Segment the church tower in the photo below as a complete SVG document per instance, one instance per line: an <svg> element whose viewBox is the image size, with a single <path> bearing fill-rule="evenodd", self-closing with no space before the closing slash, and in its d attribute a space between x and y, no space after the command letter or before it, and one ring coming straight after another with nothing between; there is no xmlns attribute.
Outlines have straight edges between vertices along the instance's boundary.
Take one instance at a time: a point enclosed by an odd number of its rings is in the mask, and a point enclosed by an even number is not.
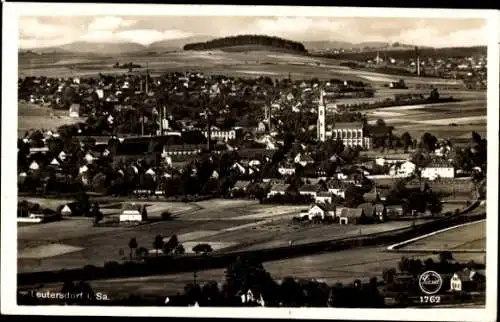
<svg viewBox="0 0 500 322"><path fill-rule="evenodd" d="M318 108L317 130L317 140L323 142L326 140L326 130L325 117L325 113L324 94L323 89L321 89L320 92L320 96Z"/></svg>

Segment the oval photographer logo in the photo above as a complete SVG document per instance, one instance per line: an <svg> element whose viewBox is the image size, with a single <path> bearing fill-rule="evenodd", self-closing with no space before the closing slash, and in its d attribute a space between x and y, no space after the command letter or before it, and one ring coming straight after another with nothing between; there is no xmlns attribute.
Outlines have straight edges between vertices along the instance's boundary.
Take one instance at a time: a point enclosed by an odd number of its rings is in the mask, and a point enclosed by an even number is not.
<svg viewBox="0 0 500 322"><path fill-rule="evenodd" d="M435 294L441 289L443 282L442 278L437 272L433 271L427 271L423 273L422 273L419 278L419 286L422 291L423 292L430 295Z"/></svg>

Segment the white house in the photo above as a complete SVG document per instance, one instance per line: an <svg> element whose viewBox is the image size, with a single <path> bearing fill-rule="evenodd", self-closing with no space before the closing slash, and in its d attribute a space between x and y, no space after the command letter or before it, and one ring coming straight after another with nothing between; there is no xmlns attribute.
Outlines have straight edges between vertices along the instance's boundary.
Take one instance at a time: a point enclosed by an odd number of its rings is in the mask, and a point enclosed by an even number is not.
<svg viewBox="0 0 500 322"><path fill-rule="evenodd" d="M332 203L334 195L333 193L329 192L319 192L315 197L315 202L318 203Z"/></svg>
<svg viewBox="0 0 500 322"><path fill-rule="evenodd" d="M72 212L69 206L67 205L65 205L61 210L61 215L65 216L69 216L73 213Z"/></svg>
<svg viewBox="0 0 500 322"><path fill-rule="evenodd" d="M67 157L67 154L63 151L61 151L58 156L60 160L64 161Z"/></svg>
<svg viewBox="0 0 500 322"><path fill-rule="evenodd" d="M343 198L345 198L345 192L347 188L347 184L344 183L344 182L337 179L333 179L327 182L327 186L328 192L332 193L337 196Z"/></svg>
<svg viewBox="0 0 500 322"><path fill-rule="evenodd" d="M314 160L311 156L306 154L299 153L295 156L294 161L294 162L299 164L303 166L305 166L309 164L314 164Z"/></svg>
<svg viewBox="0 0 500 322"><path fill-rule="evenodd" d="M233 164L232 169L240 173L241 174L245 174L246 172L246 170L244 166L237 162Z"/></svg>
<svg viewBox="0 0 500 322"><path fill-rule="evenodd" d="M85 165L81 166L79 169L79 173L81 174L88 171L88 167Z"/></svg>
<svg viewBox="0 0 500 322"><path fill-rule="evenodd" d="M34 161L30 164L29 169L32 170L39 170L40 168L37 162L35 161Z"/></svg>
<svg viewBox="0 0 500 322"><path fill-rule="evenodd" d="M53 158L51 162L50 161L50 165L55 166L59 166L60 164L56 158Z"/></svg>
<svg viewBox="0 0 500 322"><path fill-rule="evenodd" d="M416 168L416 164L410 161L404 161L406 162L402 163L398 170L398 173L404 176L409 176L415 172Z"/></svg>
<svg viewBox="0 0 500 322"><path fill-rule="evenodd" d="M311 207L307 213L307 215L310 220L315 217L321 217L321 219L326 219L324 218L329 217L331 218L335 217L335 213L336 209L335 205L329 204L316 204Z"/></svg>
<svg viewBox="0 0 500 322"><path fill-rule="evenodd" d="M291 165L283 165L278 168L278 172L282 175L291 175L295 174L295 167Z"/></svg>
<svg viewBox="0 0 500 322"><path fill-rule="evenodd" d="M139 211L137 206L132 204L126 204L123 206L123 210L120 216L120 222L138 222L142 221L142 216L140 212Z"/></svg>
<svg viewBox="0 0 500 322"><path fill-rule="evenodd" d="M422 169L421 174L422 178L426 178L430 180L434 180L438 178L455 178L455 170L452 164L448 161L444 159L434 159L426 166Z"/></svg>
<svg viewBox="0 0 500 322"><path fill-rule="evenodd" d="M95 158L91 155L93 154L87 153L84 157L84 158L87 162L88 163L90 164L93 163L93 162Z"/></svg>
<svg viewBox="0 0 500 322"><path fill-rule="evenodd" d="M80 104L71 104L69 111L69 117L79 118L78 117L80 116L79 112L80 108Z"/></svg>
<svg viewBox="0 0 500 322"><path fill-rule="evenodd" d="M389 173L392 176L404 177L408 177L412 175L415 171L416 170L416 166L413 162L409 161L406 161L401 164L397 164L392 166Z"/></svg>

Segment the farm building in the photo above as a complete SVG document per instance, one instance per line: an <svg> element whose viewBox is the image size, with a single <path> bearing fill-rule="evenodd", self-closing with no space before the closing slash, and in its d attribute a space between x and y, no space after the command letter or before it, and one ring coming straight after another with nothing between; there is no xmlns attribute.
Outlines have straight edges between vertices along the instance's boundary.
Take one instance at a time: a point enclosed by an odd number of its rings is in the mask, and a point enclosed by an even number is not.
<svg viewBox="0 0 500 322"><path fill-rule="evenodd" d="M140 208L139 206L129 203L127 203L123 205L122 212L120 215L120 222L128 222L133 221L137 222L138 221L142 221L142 216L139 210Z"/></svg>
<svg viewBox="0 0 500 322"><path fill-rule="evenodd" d="M366 217L363 209L361 208L343 208L339 215L339 223L342 224L357 224L362 223L365 217Z"/></svg>
<svg viewBox="0 0 500 322"><path fill-rule="evenodd" d="M433 159L427 166L422 169L421 174L422 178L426 178L430 180L434 180L438 178L454 178L455 174L455 170L453 166L450 162L445 159Z"/></svg>
<svg viewBox="0 0 500 322"><path fill-rule="evenodd" d="M310 220L315 217L321 217L321 219L326 219L324 218L328 217L332 218L335 217L336 207L335 205L331 204L323 204L317 203L319 204L315 204L310 208L308 212L303 215L307 215Z"/></svg>

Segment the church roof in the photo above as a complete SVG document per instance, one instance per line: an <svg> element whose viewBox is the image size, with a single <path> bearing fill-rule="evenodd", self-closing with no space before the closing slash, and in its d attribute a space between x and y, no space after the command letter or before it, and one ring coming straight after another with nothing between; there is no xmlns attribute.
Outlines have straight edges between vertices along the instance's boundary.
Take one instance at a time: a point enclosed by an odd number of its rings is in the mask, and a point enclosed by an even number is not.
<svg viewBox="0 0 500 322"><path fill-rule="evenodd" d="M363 128L363 124L359 122L338 122L334 124L334 129L361 129Z"/></svg>

